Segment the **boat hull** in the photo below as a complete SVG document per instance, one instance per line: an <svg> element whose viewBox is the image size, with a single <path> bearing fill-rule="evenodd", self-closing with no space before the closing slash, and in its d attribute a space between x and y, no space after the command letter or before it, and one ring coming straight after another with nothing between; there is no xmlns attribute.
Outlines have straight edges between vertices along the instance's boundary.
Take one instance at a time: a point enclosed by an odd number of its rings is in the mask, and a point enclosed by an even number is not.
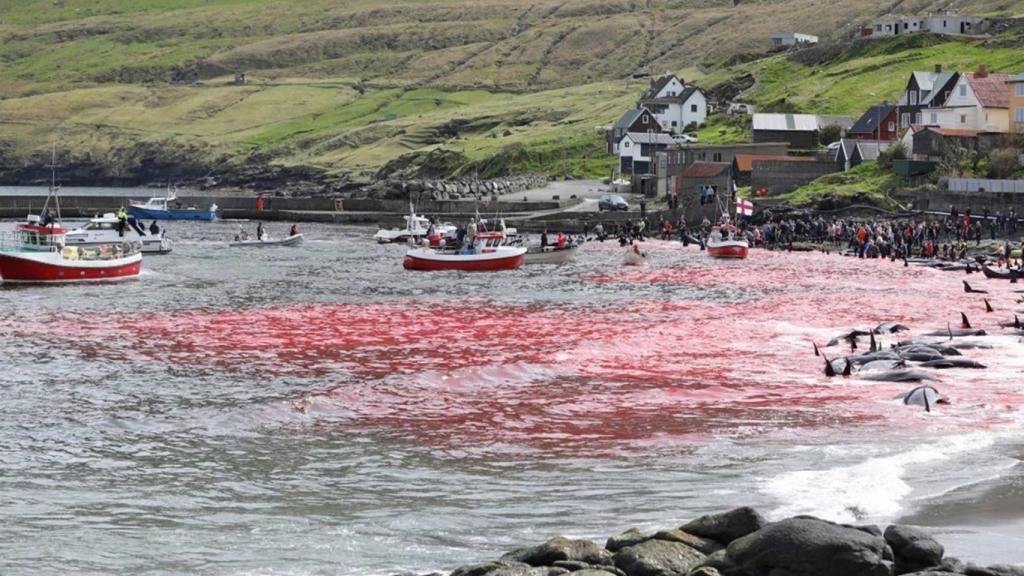
<svg viewBox="0 0 1024 576"><path fill-rule="evenodd" d="M230 242L228 246L235 247L275 247L279 246L288 247L292 247L301 245L303 241L303 234L297 234L283 239L273 240L253 240Z"/></svg>
<svg viewBox="0 0 1024 576"><path fill-rule="evenodd" d="M714 258L731 259L744 259L748 257L749 248L747 244L742 242L724 242L720 244L709 243L706 248L709 255Z"/></svg>
<svg viewBox="0 0 1024 576"><path fill-rule="evenodd" d="M0 253L0 280L4 283L22 283L45 284L88 282L121 280L137 277L141 269L142 254L137 254L114 260L76 261L62 259L59 253L40 253L34 254Z"/></svg>
<svg viewBox="0 0 1024 576"><path fill-rule="evenodd" d="M427 271L455 271L476 272L514 270L522 266L526 252L525 247L500 253L493 253L462 255L437 253L432 250L418 249L410 250L407 254L403 263L404 268L408 270Z"/></svg>
<svg viewBox="0 0 1024 576"><path fill-rule="evenodd" d="M571 261L575 259L578 246L571 246L563 248L550 248L543 250L539 248L529 250L524 257L524 265L555 264L563 264Z"/></svg>
<svg viewBox="0 0 1024 576"><path fill-rule="evenodd" d="M1016 280L1024 278L1024 272L1013 270L1009 270L1005 272L992 269L986 265L982 265L982 271L986 278L993 279Z"/></svg>
<svg viewBox="0 0 1024 576"><path fill-rule="evenodd" d="M189 210L162 210L150 209L132 205L129 209L129 213L137 219L146 220L182 220L205 221L213 221L217 220L217 215L215 211Z"/></svg>

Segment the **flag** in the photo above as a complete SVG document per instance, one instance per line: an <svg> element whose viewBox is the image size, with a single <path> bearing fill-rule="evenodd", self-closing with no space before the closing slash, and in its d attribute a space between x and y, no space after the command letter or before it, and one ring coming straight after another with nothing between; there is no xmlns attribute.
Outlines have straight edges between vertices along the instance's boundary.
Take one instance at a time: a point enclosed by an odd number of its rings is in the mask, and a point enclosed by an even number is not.
<svg viewBox="0 0 1024 576"><path fill-rule="evenodd" d="M741 199L738 198L736 202L736 214L744 216L752 216L754 207L753 203L747 200Z"/></svg>

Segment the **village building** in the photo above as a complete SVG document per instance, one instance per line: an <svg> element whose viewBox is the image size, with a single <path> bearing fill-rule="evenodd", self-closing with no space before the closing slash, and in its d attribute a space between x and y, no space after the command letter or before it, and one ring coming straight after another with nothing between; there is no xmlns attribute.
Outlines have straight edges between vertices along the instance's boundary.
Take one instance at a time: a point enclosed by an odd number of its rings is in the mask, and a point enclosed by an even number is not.
<svg viewBox="0 0 1024 576"><path fill-rule="evenodd" d="M686 167L677 179L673 182L674 187L670 189L675 191L676 195L681 198L700 198L703 192L709 198L713 198L728 207L733 205L735 201L733 197L734 183L731 164L716 162L696 162Z"/></svg>
<svg viewBox="0 0 1024 576"><path fill-rule="evenodd" d="M881 152L888 148L890 142L883 142L848 138L844 138L839 141L834 158L835 163L842 171L847 171L865 162L873 162L877 160Z"/></svg>
<svg viewBox="0 0 1024 576"><path fill-rule="evenodd" d="M705 144L694 143L676 146L667 152L669 170L675 173L680 173L685 166L698 162L733 163L737 155L780 156L787 156L788 142L766 142L764 143Z"/></svg>
<svg viewBox="0 0 1024 576"><path fill-rule="evenodd" d="M1013 133L1024 134L1024 72L1009 78L1007 82L1008 88L1008 102L1010 118L1010 128Z"/></svg>
<svg viewBox="0 0 1024 576"><path fill-rule="evenodd" d="M754 172L757 165L762 162L780 162L784 161L799 162L816 162L815 158L810 156L806 157L802 156L772 155L746 154L737 154L733 160L733 173L737 186L752 186Z"/></svg>
<svg viewBox="0 0 1024 576"><path fill-rule="evenodd" d="M607 151L609 155L618 156L620 143L628 132L643 133L652 132L659 133L663 131L655 116L645 108L641 107L626 112L606 133Z"/></svg>
<svg viewBox="0 0 1024 576"><path fill-rule="evenodd" d="M687 85L675 75L669 74L652 81L651 85L640 98L637 108L646 108L652 112L665 132L681 135L688 126L701 124L707 119L708 105L704 93L694 85Z"/></svg>
<svg viewBox="0 0 1024 576"><path fill-rule="evenodd" d="M772 48L787 48L802 45L811 45L819 43L819 38L815 35L796 33L782 33L771 35Z"/></svg>
<svg viewBox="0 0 1024 576"><path fill-rule="evenodd" d="M1009 93L1006 87L1009 78L1008 74L989 73L983 64L974 72L961 75L944 106L928 108L922 111L923 124L948 128L995 132L1008 132L1010 127L1009 102Z"/></svg>
<svg viewBox="0 0 1024 576"><path fill-rule="evenodd" d="M620 159L620 174L625 175L637 175L648 174L652 172L652 163L655 153L663 151L675 142L670 136L662 132L629 132L621 140L618 147L618 155Z"/></svg>
<svg viewBox="0 0 1024 576"><path fill-rule="evenodd" d="M859 38L866 40L918 33L928 33L952 36L975 35L984 33L988 26L988 21L984 18L973 16L964 16L953 14L942 14L936 15L930 14L925 16L891 16L876 21L862 29Z"/></svg>
<svg viewBox="0 0 1024 576"><path fill-rule="evenodd" d="M897 106L877 105L869 108L847 133L852 138L858 139L890 141L897 140L899 135Z"/></svg>
<svg viewBox="0 0 1024 576"><path fill-rule="evenodd" d="M912 152L914 159L925 159L939 161L949 152L952 147L960 147L978 151L980 131L974 129L952 128L947 128L932 126L926 126L914 134Z"/></svg>
<svg viewBox="0 0 1024 576"><path fill-rule="evenodd" d="M926 108L939 108L945 105L954 88L960 76L958 72L944 72L941 64L937 64L933 72L915 72L911 74L904 92L897 104L899 111L899 124L901 129L908 129L912 124L923 124L922 111Z"/></svg>
<svg viewBox="0 0 1024 576"><path fill-rule="evenodd" d="M843 130L849 130L853 125L852 118L845 116L832 116L801 114L757 113L752 116L753 142L787 142L790 148L807 150L819 148L819 134L821 130L829 126L837 126Z"/></svg>

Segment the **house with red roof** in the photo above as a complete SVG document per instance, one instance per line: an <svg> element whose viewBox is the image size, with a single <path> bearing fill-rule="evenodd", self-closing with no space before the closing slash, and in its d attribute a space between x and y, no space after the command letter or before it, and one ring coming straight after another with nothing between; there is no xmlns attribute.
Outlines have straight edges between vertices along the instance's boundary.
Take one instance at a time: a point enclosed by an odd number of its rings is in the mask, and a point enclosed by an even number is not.
<svg viewBox="0 0 1024 576"><path fill-rule="evenodd" d="M961 75L944 106L936 108L927 108L922 111L922 123L929 126L937 126L949 129L973 130L987 132L1008 132L1010 127L1009 96L1007 85L1009 78L1008 74L991 73L982 65L974 72Z"/></svg>

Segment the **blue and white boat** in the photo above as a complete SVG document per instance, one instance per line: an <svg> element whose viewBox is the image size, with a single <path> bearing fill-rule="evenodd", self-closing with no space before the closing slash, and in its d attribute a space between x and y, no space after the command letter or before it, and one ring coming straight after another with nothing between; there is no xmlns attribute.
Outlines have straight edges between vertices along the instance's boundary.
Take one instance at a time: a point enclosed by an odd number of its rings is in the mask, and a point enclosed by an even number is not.
<svg viewBox="0 0 1024 576"><path fill-rule="evenodd" d="M163 197L154 197L143 203L139 202L129 203L129 213L138 219L149 220L185 220L216 221L218 208L216 204L211 204L208 210L202 210L195 206L182 206L173 194Z"/></svg>

